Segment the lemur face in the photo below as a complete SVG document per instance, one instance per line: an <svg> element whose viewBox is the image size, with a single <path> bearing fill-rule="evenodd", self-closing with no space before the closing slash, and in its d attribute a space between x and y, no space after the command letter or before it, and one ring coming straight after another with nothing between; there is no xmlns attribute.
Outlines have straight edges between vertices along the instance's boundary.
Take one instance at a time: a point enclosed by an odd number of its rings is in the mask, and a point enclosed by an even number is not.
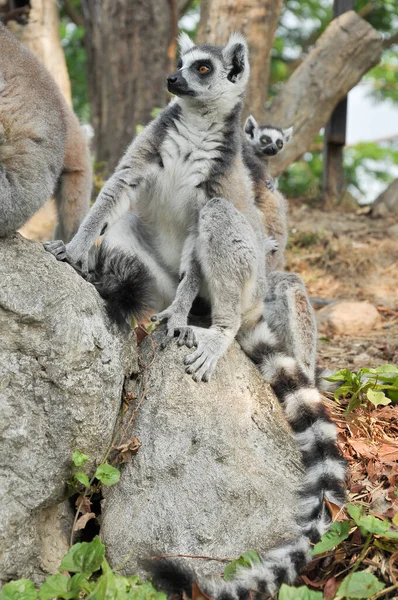
<svg viewBox="0 0 398 600"><path fill-rule="evenodd" d="M282 129L269 125L258 125L256 121L252 115L250 115L245 122L244 129L247 139L254 149L257 154L270 157L275 155L283 150L286 143L288 143L292 137L293 127L286 129Z"/></svg>
<svg viewBox="0 0 398 600"><path fill-rule="evenodd" d="M177 71L168 77L167 84L169 91L187 101L215 106L225 110L232 109L243 96L249 76L248 49L245 39L239 34L232 34L226 46L221 47L208 44L196 46L186 33L182 33L179 39L180 52L181 56L177 66Z"/></svg>

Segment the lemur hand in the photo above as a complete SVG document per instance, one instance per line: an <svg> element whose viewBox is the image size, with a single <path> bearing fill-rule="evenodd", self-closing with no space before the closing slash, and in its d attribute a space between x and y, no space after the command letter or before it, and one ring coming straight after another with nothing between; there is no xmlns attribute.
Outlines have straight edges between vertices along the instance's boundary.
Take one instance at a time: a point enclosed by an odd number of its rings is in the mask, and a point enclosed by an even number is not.
<svg viewBox="0 0 398 600"><path fill-rule="evenodd" d="M270 236L265 241L265 250L266 254L270 252L275 253L279 248L279 243L274 237Z"/></svg>
<svg viewBox="0 0 398 600"><path fill-rule="evenodd" d="M167 320L167 334L166 339L162 342L161 347L165 348L172 339L178 335L178 339L177 342L179 346L185 345L190 348L192 348L194 344L194 336L191 328L187 324L187 315L172 305L157 315L152 316L151 320L161 322Z"/></svg>
<svg viewBox="0 0 398 600"><path fill-rule="evenodd" d="M62 240L57 240L45 243L44 246L45 250L49 252L55 256L57 260L67 262L83 275L87 275L88 271L88 252L82 252L75 247L72 240L69 244L65 245Z"/></svg>

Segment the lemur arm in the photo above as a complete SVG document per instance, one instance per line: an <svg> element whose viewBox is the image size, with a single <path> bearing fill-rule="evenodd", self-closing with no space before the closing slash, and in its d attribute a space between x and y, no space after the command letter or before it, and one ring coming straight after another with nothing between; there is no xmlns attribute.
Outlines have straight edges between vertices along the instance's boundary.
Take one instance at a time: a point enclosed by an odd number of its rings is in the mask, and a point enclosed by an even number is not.
<svg viewBox="0 0 398 600"><path fill-rule="evenodd" d="M133 142L120 162L115 172L105 184L90 211L86 216L72 240L67 244L59 240L45 244L45 249L53 254L59 260L65 260L74 266L78 267L83 274L87 272L89 251L98 237L119 220L122 215L135 205L138 190L147 179L150 166L149 156L155 142L150 125Z"/></svg>
<svg viewBox="0 0 398 600"><path fill-rule="evenodd" d="M195 254L195 247L197 238L197 234L192 233L187 238L183 248L180 269L180 282L177 289L175 299L167 309L152 317L152 321L162 321L167 320L167 338L163 345L167 344L169 340L173 338L176 332L179 332L179 346L184 344L189 347L193 347L194 339L191 328L188 328L188 315L194 301L200 290L201 272L200 265Z"/></svg>

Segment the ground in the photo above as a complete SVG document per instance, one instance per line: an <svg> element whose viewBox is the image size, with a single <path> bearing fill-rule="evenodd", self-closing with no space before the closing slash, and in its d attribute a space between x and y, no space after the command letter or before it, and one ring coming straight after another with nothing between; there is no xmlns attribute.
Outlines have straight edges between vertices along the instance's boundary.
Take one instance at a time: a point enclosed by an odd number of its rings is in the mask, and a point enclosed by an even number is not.
<svg viewBox="0 0 398 600"><path fill-rule="evenodd" d="M310 296L320 299L339 300L367 300L377 307L382 318L381 328L362 335L329 337L329 341L320 339L318 349L319 361L322 366L334 369L346 367L375 366L386 363L398 363L398 235L388 231L397 223L392 219L372 219L366 215L340 212L336 210L327 212L304 205L290 205L290 240L287 255L287 269L301 275L307 286Z"/></svg>

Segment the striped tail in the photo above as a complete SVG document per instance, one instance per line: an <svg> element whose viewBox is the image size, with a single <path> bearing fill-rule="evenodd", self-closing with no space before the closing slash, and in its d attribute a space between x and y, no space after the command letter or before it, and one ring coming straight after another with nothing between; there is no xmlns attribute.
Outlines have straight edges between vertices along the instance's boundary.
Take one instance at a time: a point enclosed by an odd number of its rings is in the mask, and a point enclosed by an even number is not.
<svg viewBox="0 0 398 600"><path fill-rule="evenodd" d="M248 569L241 568L234 580L228 582L218 579L198 577L195 573L178 565L161 561L152 566L155 582L166 591L173 594L183 591L191 598L192 583L197 582L201 591L214 600L244 600L257 593L275 595L282 583L293 584L304 567L310 561L311 544L317 543L332 521L324 499L341 506L345 500L344 486L345 474L345 462L340 455L336 443L336 428L329 418L322 403L320 394L307 374L301 369L296 360L288 356L273 343L258 341L253 345L253 337L250 344L241 343L242 347L257 364L264 377L271 385L280 403L301 452L305 473L302 487L299 493L298 522L301 533L297 538L266 553L259 562Z"/></svg>

